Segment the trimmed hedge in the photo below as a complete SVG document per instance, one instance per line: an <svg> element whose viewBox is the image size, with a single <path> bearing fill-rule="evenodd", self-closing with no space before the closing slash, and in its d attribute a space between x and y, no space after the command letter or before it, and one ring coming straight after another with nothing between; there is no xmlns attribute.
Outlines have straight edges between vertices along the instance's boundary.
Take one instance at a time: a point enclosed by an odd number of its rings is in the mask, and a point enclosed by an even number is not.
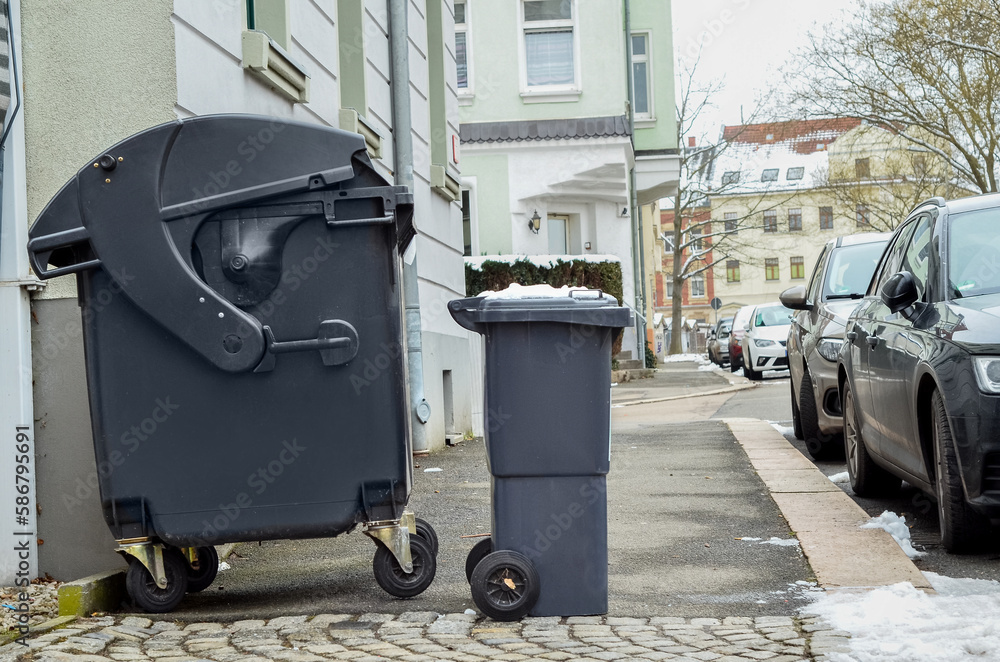
<svg viewBox="0 0 1000 662"><path fill-rule="evenodd" d="M519 259L512 263L486 259L478 269L468 264L465 265L466 289L468 296L475 296L484 291L490 290L495 291L503 290L513 283L528 285L546 284L558 288L565 286L598 289L616 298L621 306L623 299L622 271L620 262L592 262L583 260L557 261L553 265L546 267L537 266L527 259ZM618 333L612 348L612 357L621 352L622 334Z"/></svg>

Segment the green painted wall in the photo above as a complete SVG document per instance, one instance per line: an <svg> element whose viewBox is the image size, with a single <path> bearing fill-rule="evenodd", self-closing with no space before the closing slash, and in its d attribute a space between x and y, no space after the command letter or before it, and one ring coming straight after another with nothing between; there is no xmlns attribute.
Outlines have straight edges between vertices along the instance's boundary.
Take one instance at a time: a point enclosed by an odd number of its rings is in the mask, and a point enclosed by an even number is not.
<svg viewBox="0 0 1000 662"><path fill-rule="evenodd" d="M171 18L174 0L146 0L119 11L95 11L92 4L57 0L37 0L22 3L22 32L28 221L33 221L54 194L88 161L103 150L140 130L176 119L177 94L174 28ZM41 296L46 298L77 297L74 277L52 280Z"/></svg>
<svg viewBox="0 0 1000 662"><path fill-rule="evenodd" d="M672 34L671 4L662 0L630 0L631 27L633 31L648 30L650 34L652 62L653 111L656 119L655 126L647 128L636 128L634 142L637 151L648 150L674 149L678 147L676 123L674 79L674 54Z"/></svg>
<svg viewBox="0 0 1000 662"><path fill-rule="evenodd" d="M525 103L521 98L518 50L518 2L513 0L482 2L468 2L471 37L472 76L474 97L472 104L460 108L461 122L477 122L607 116L624 114L628 88L624 79L625 65L621 57L607 57L608 52L624 53L623 0L576 0L580 69L578 76L582 92L577 101L554 103ZM658 4L665 4L669 31L669 5L660 0Z"/></svg>
<svg viewBox="0 0 1000 662"><path fill-rule="evenodd" d="M511 219L509 183L508 158L505 154L466 155L462 159L463 176L476 177L476 202L479 236L479 254L508 254L512 252Z"/></svg>

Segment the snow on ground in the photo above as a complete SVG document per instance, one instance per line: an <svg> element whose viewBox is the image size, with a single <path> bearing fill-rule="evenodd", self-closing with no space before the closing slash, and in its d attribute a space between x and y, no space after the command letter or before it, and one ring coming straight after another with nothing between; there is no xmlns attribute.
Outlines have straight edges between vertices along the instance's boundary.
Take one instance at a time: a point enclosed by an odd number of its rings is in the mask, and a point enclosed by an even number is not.
<svg viewBox="0 0 1000 662"><path fill-rule="evenodd" d="M895 661L918 662L954 662L968 660L995 660L1000 649L1000 582L974 579L954 579L927 572L926 576L938 594L930 595L916 589L910 583L902 583L861 593L849 591L826 593L801 610L804 616L820 616L832 627L850 633L849 652L832 652L827 654L828 662L872 662Z"/></svg>
<svg viewBox="0 0 1000 662"><path fill-rule="evenodd" d="M849 473L845 471L827 477L833 482L839 484L844 484L849 483L850 479Z"/></svg>
<svg viewBox="0 0 1000 662"><path fill-rule="evenodd" d="M769 422L774 429L784 436L793 435L794 433L794 428L781 425L778 422L770 421Z"/></svg>
<svg viewBox="0 0 1000 662"><path fill-rule="evenodd" d="M861 528L865 528L870 529L875 528L884 530L894 538L909 558L914 559L925 555L926 554L913 548L910 537L910 531L906 523L905 517L901 517L893 512L886 510L880 516L871 518L868 523L861 525Z"/></svg>
<svg viewBox="0 0 1000 662"><path fill-rule="evenodd" d="M752 537L740 537L738 540L750 542L756 542L759 544L767 544L779 546L798 546L799 542L796 538L784 538L772 537L768 540L764 540L760 538Z"/></svg>
<svg viewBox="0 0 1000 662"><path fill-rule="evenodd" d="M710 363L700 365L698 369L701 371L721 371L724 369L715 363L709 362Z"/></svg>
<svg viewBox="0 0 1000 662"><path fill-rule="evenodd" d="M598 254L591 255L500 255L468 256L464 258L466 264L475 270L480 270L484 262L489 261L513 264L519 261L527 261L539 267L546 268L554 266L561 261L567 263L575 261L581 261L593 263L608 262L620 262L620 258L614 255Z"/></svg>
<svg viewBox="0 0 1000 662"><path fill-rule="evenodd" d="M689 353L687 354L678 354L666 356L663 360L664 363L683 362L693 362L702 365L711 365L706 354L693 354Z"/></svg>

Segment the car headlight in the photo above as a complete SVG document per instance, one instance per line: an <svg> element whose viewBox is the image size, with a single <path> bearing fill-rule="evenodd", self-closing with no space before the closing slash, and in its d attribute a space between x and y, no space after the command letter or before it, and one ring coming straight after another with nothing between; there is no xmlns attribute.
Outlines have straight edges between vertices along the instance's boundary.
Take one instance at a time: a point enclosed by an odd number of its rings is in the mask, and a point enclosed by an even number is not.
<svg viewBox="0 0 1000 662"><path fill-rule="evenodd" d="M826 360L832 362L837 362L839 353L843 343L843 339L831 338L822 338L817 345L817 351L820 356Z"/></svg>
<svg viewBox="0 0 1000 662"><path fill-rule="evenodd" d="M1000 393L1000 357L974 357L975 372L980 389L984 392L997 394Z"/></svg>
<svg viewBox="0 0 1000 662"><path fill-rule="evenodd" d="M755 346L760 347L767 347L772 346L776 344L774 341L766 339L754 339Z"/></svg>

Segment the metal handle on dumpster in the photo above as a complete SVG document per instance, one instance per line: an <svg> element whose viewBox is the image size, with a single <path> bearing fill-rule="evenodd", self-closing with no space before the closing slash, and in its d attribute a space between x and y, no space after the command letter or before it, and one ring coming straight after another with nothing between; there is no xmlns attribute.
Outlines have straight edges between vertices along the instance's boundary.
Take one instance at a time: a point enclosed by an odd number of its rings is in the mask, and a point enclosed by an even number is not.
<svg viewBox="0 0 1000 662"><path fill-rule="evenodd" d="M268 326L263 327L267 347L263 359L254 371L257 373L270 371L274 369L276 355L280 354L304 351L319 351L324 365L329 366L343 365L350 362L357 354L359 347L359 340L357 332L351 324L342 320L326 320L321 323L316 338L290 341L276 341L272 329Z"/></svg>
<svg viewBox="0 0 1000 662"><path fill-rule="evenodd" d="M585 289L570 290L569 297L575 299L577 294L588 294L595 293L598 295L594 298L602 299L606 296L602 290L594 288L587 288Z"/></svg>

